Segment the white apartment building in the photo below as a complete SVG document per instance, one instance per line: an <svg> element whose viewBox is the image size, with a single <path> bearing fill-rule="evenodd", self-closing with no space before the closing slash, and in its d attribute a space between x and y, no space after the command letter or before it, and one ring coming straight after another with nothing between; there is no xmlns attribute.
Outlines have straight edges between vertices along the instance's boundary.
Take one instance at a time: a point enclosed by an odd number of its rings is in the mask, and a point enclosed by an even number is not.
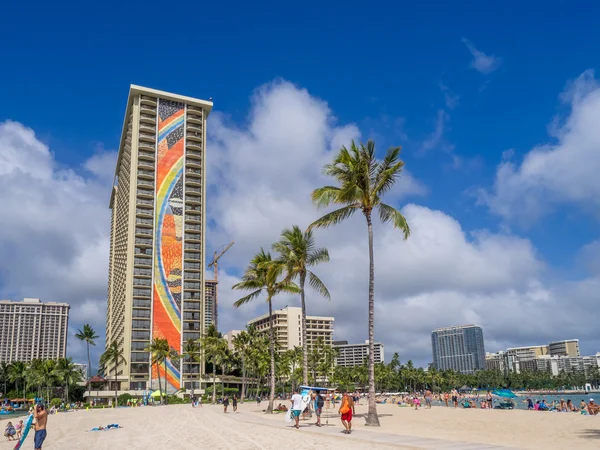
<svg viewBox="0 0 600 450"><path fill-rule="evenodd" d="M369 346L368 339L365 343L355 344L349 344L348 341L334 341L333 344L338 353L336 359L336 365L343 367L353 367L362 365L367 359L369 355ZM374 342L374 359L375 363L384 363L384 343Z"/></svg>
<svg viewBox="0 0 600 450"><path fill-rule="evenodd" d="M28 362L34 359L56 359L66 357L67 337L69 310L69 304L51 302L43 303L37 298L26 298L21 302L6 300L0 300L0 362L10 363L14 361Z"/></svg>
<svg viewBox="0 0 600 450"><path fill-rule="evenodd" d="M537 345L535 346L531 346L508 348L506 351L507 354L516 358L520 360L526 360L533 359L550 354L548 345Z"/></svg>
<svg viewBox="0 0 600 450"><path fill-rule="evenodd" d="M578 339L571 339L569 340L564 340L552 342L548 344L550 356L559 356L578 357L580 356L579 341Z"/></svg>
<svg viewBox="0 0 600 450"><path fill-rule="evenodd" d="M276 339L278 346L278 351L283 352L298 346L302 346L301 325L301 318L302 316L300 307L287 307L280 310L273 311L273 322ZM322 316L310 316L306 315L306 324L307 332L306 336L308 347L313 346L320 337L326 345L333 345L334 318ZM265 314L249 321L248 326L253 325L261 332L269 332L269 315Z"/></svg>

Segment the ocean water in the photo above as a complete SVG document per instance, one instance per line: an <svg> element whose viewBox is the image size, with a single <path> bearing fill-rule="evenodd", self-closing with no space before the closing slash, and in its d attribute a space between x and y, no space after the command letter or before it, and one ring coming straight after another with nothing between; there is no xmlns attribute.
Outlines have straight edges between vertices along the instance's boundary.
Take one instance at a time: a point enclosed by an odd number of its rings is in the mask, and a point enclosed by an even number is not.
<svg viewBox="0 0 600 450"><path fill-rule="evenodd" d="M554 401L558 404L562 398L567 401L569 398L577 409L582 400L589 404L590 399L594 399L596 403L600 403L600 392L594 392L596 393L576 394L534 394L529 397L535 402L544 399L549 406ZM519 395L518 398L511 399L513 400L516 409L527 409L527 401L526 403L527 396ZM494 406L498 405L500 402L499 398L494 396ZM443 402L434 402L434 406L436 403L442 407ZM484 396L479 398L482 399L486 397ZM479 403L477 403L477 407L479 408Z"/></svg>

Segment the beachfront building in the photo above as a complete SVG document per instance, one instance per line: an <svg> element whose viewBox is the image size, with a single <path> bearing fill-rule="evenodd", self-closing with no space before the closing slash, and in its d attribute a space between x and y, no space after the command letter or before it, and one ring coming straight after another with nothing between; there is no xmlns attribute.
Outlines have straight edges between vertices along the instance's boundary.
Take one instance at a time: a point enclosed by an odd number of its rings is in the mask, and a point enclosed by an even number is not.
<svg viewBox="0 0 600 450"><path fill-rule="evenodd" d="M212 107L212 102L132 85L129 92L110 202L111 220L106 329L106 345L116 342L124 353L125 363L119 365L116 382L113 367L104 367L104 373L108 380L107 390L132 393L158 388L158 374L166 383L166 390L170 393L197 386L203 365L184 360L167 360L166 369L150 365L151 356L146 350L154 336L165 338L174 349L181 353L183 342L200 338L206 326L205 277L206 157L206 122Z"/></svg>
<svg viewBox="0 0 600 450"><path fill-rule="evenodd" d="M333 341L333 347L337 350L336 363L337 366L346 367L353 367L363 365L369 356L369 346L368 339L365 343L353 344L349 344L348 341ZM384 344L375 341L374 346L374 359L376 364L384 362Z"/></svg>
<svg viewBox="0 0 600 450"><path fill-rule="evenodd" d="M520 365L519 361L517 357L504 351L500 351L495 353L486 353L485 361L486 365L486 370L496 370L500 371L504 373L511 372L520 373Z"/></svg>
<svg viewBox="0 0 600 450"><path fill-rule="evenodd" d="M203 308L204 314L204 327L207 328L211 325L215 325L215 316L216 298L218 286L218 280L205 280L204 304Z"/></svg>
<svg viewBox="0 0 600 450"><path fill-rule="evenodd" d="M528 360L533 359L544 356L550 354L548 345L537 345L533 346L517 347L508 348L506 351L507 354L514 357L518 360Z"/></svg>
<svg viewBox="0 0 600 450"><path fill-rule="evenodd" d="M302 346L301 323L302 311L300 307L286 307L282 309L273 311L273 323L278 352L284 352L295 347ZM310 316L306 315L306 337L308 346L312 347L320 337L324 344L333 346L334 317ZM249 321L247 326L254 325L259 332L269 332L269 315L265 314Z"/></svg>
<svg viewBox="0 0 600 450"><path fill-rule="evenodd" d="M552 356L559 356L578 357L580 356L579 341L578 339L569 339L571 340L566 340L551 342L548 344L549 350L549 354Z"/></svg>
<svg viewBox="0 0 600 450"><path fill-rule="evenodd" d="M234 338L242 332L242 330L231 330L229 331L223 335L223 337L227 342L229 350L232 351L234 350Z"/></svg>
<svg viewBox="0 0 600 450"><path fill-rule="evenodd" d="M24 298L23 301L0 300L0 362L10 363L16 361L29 362L34 359L56 359L66 357L68 323L70 306L65 303L46 302L42 303L39 298Z"/></svg>
<svg viewBox="0 0 600 450"><path fill-rule="evenodd" d="M486 368L484 342L482 328L476 325L466 325L435 329L432 333L432 345L433 361L434 367L438 370L452 370L467 374L471 374L475 372Z"/></svg>

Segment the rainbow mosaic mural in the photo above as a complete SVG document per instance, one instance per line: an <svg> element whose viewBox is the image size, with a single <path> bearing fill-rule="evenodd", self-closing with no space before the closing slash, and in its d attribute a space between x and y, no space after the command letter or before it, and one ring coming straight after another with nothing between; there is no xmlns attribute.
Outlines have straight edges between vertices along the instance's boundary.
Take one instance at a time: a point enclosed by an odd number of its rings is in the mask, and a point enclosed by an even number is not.
<svg viewBox="0 0 600 450"><path fill-rule="evenodd" d="M166 338L172 348L179 350L181 345L182 264L183 258L182 238L183 234L183 176L184 154L184 126L185 108L184 104L160 99L158 106L158 137L156 179L154 261L153 324L152 323L153 338ZM179 363L167 362L167 369L165 374L164 364L159 368L161 379L167 379L167 392L171 393L180 389L181 378ZM157 368L153 365L152 372L153 386L157 386L156 381L158 377Z"/></svg>

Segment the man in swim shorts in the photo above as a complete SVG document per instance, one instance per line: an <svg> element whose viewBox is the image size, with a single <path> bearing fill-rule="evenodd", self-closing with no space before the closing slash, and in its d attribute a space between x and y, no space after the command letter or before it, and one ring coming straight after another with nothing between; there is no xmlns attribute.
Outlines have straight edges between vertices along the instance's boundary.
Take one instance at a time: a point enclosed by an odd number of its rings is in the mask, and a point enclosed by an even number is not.
<svg viewBox="0 0 600 450"><path fill-rule="evenodd" d="M291 398L291 404L292 402L291 410L292 416L295 422L295 428L299 429L299 421L300 415L303 409L303 400L301 396L296 389Z"/></svg>
<svg viewBox="0 0 600 450"><path fill-rule="evenodd" d="M353 414L354 404L351 396L349 396L346 390L343 394L341 405L338 411L341 415L341 421L345 428L345 434L351 434L351 423Z"/></svg>
<svg viewBox="0 0 600 450"><path fill-rule="evenodd" d="M47 435L46 429L47 421L47 413L43 404L39 403L34 410L34 417L36 421L35 427L34 450L41 450L44 441Z"/></svg>

